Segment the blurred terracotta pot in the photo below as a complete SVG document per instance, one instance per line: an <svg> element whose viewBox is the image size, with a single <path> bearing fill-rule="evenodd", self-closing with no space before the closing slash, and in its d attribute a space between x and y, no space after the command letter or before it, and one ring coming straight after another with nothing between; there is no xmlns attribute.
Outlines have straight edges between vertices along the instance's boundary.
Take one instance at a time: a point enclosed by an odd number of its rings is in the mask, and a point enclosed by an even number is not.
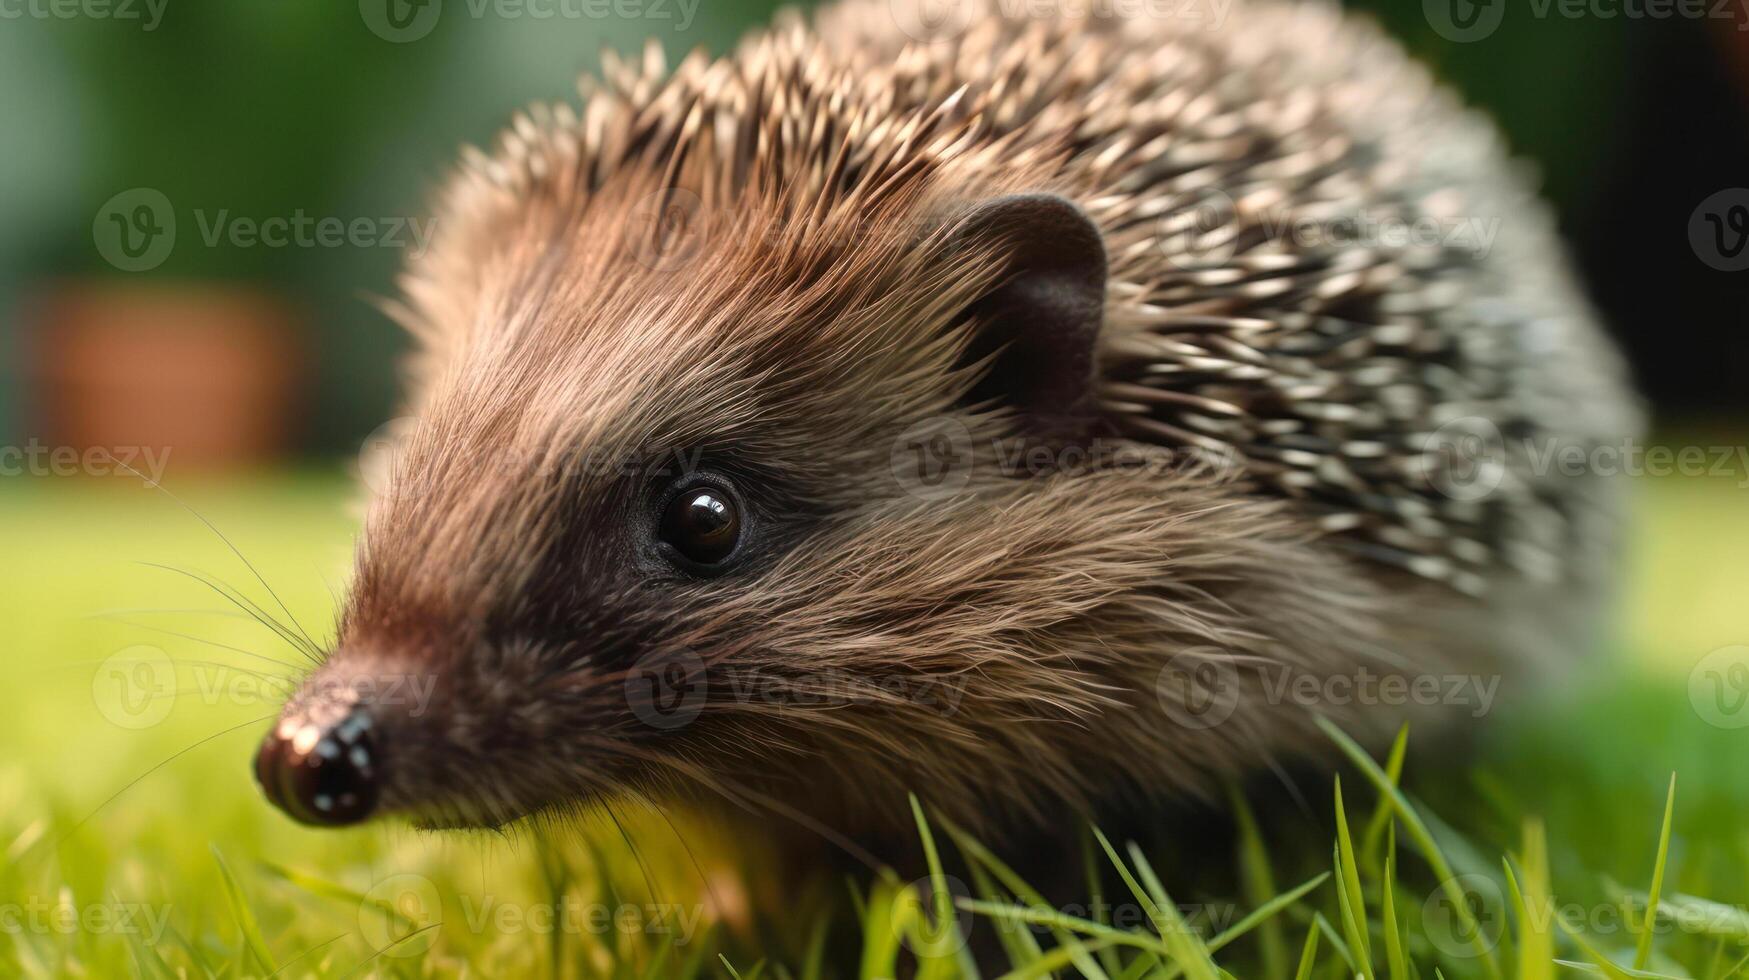
<svg viewBox="0 0 1749 980"><path fill-rule="evenodd" d="M38 306L33 347L39 402L35 407L46 442L78 449L128 447L168 448L170 468L227 466L261 462L285 451L290 433L293 394L303 367L295 315L271 293L240 287L201 284L145 285L74 281L54 287Z"/></svg>

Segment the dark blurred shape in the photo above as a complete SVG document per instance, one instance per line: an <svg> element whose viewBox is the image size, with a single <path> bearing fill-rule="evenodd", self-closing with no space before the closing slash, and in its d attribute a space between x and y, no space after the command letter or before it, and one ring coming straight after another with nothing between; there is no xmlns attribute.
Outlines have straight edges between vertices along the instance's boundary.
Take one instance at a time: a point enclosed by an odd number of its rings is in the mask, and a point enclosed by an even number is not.
<svg viewBox="0 0 1749 980"><path fill-rule="evenodd" d="M1706 416L1740 419L1749 409L1741 380L1749 368L1749 273L1717 269L1690 243L1690 222L1703 202L1733 187L1749 188L1749 34L1742 4L1593 4L1572 16L1567 5L1495 0L1506 5L1500 28L1478 41L1454 42L1432 28L1424 0L1347 0L1348 5L1374 15L1440 78L1498 122L1513 153L1534 166L1570 246L1585 285L1611 332L1621 339L1638 383L1662 423L1691 423Z"/></svg>
<svg viewBox="0 0 1749 980"><path fill-rule="evenodd" d="M36 304L26 345L42 413L33 428L47 445L79 450L130 447L169 450L169 465L178 470L265 462L283 454L292 440L292 401L304 375L300 337L307 329L287 306L272 295L242 287L77 281L57 286Z"/></svg>
<svg viewBox="0 0 1749 980"><path fill-rule="evenodd" d="M1588 169L1597 185L1590 206L1574 216L1571 236L1592 294L1626 344L1637 378L1662 418L1719 415L1740 420L1749 409L1743 378L1749 375L1749 271L1722 271L1691 247L1689 225L1698 207L1723 190L1749 187L1749 34L1738 29L1745 22L1716 19L1639 25L1644 32L1623 70L1636 81L1632 97L1604 108L1624 134Z"/></svg>

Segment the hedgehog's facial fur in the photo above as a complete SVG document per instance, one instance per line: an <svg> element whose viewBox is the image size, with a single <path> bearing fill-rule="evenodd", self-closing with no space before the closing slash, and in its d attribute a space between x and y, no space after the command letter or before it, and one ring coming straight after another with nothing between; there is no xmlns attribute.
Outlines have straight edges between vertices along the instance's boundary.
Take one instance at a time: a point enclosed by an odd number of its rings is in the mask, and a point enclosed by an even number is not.
<svg viewBox="0 0 1749 980"><path fill-rule="evenodd" d="M806 808L839 825L890 821L911 789L971 825L1057 803L1083 805L1112 784L1191 785L1237 756L1267 751L1262 723L1239 717L1214 738L1174 724L1155 680L1170 654L1272 657L1270 622L1306 653L1365 650L1367 588L1329 560L1279 508L1137 445L1127 464L1068 475L1015 462L1027 447L1059 451L1077 399L1021 370L1026 384L1002 382L1006 352L1028 344L1009 327L999 348L981 348L1007 289L1053 263L1028 252L1008 217L1027 228L1056 198L995 198L999 205L913 201L904 219L835 230L846 247L801 256L732 222L684 273L660 272L584 250L531 264L482 293L469 336L427 382L417 428L400 448L391 485L373 504L339 649L319 673L326 688L412 672L434 693L419 714L378 704L383 808L434 826L490 824L612 793L677 791L809 801ZM657 528L674 493L707 485L741 509L744 539L728 567L701 575L664 555ZM942 430L960 458L947 490L918 480L908 439ZM1292 584L1310 575L1326 583L1319 598ZM1117 772L1086 765L1087 757L1117 761Z"/></svg>
<svg viewBox="0 0 1749 980"><path fill-rule="evenodd" d="M493 822L584 795L673 780L688 745L797 740L771 724L732 739L714 717L737 713L718 701L783 698L772 687L859 690L859 668L826 645L809 653L775 605L833 586L857 551L883 544L883 530L920 505L893 474L890 448L908 428L956 417L998 351L974 351L973 300L998 298L1011 229L1000 208L910 199L903 220L839 213L819 229L828 249L800 254L743 216L719 216L687 268L627 244L639 212L605 195L578 226L615 232L578 239L553 256L548 229L524 226L491 257L473 306L445 327L455 346L427 379L415 429L397 446L390 483L373 505L339 647L314 686L347 690L354 678L387 691L392 674L424 674L435 691L419 717L379 702L384 805L435 823ZM742 540L731 560L709 574L674 559L659 538L663 510L677 493L708 486L742 512ZM690 666L716 688L696 726L673 726L636 701L641 685ZM1075 399L1035 379L1026 404L1059 421ZM1019 211L1086 223L1057 197L1013 198ZM991 437L1016 423L1012 407L989 405L966 421ZM1083 389L1090 381L1096 298L1078 364Z"/></svg>

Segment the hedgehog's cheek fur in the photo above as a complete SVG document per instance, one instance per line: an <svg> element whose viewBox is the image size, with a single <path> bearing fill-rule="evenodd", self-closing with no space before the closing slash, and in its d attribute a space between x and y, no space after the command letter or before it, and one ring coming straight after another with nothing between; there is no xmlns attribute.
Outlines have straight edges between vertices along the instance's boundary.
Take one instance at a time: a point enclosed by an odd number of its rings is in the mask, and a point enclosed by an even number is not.
<svg viewBox="0 0 1749 980"><path fill-rule="evenodd" d="M1376 581L1354 569L1288 508L1205 472L1173 469L1168 452L1137 447L1159 465L1015 479L984 458L962 492L926 502L898 495L833 522L765 567L702 585L662 640L664 648L693 651L710 668L691 716L637 712L622 672L552 677L549 660L504 645L457 647L408 666L372 657L371 637L353 635L312 681L329 684L408 676L430 678L425 701L414 687L382 722L382 812L429 827L495 827L537 811L560 812L628 793L686 796L719 813L744 807L755 792L844 832L904 827L908 791L966 826L992 829L1047 822L1067 809L1093 813L1112 792L1170 793L1206 789L1221 775L1297 749L1312 737L1311 712L1249 691L1233 716L1205 729L1176 721L1161 671L1178 652L1234 662L1282 664L1317 675L1351 670L1402 632ZM662 668L644 650L630 655L648 671ZM1004 534L972 533L1000 519Z"/></svg>
<svg viewBox="0 0 1749 980"><path fill-rule="evenodd" d="M846 832L904 826L908 791L969 827L1047 821L1066 808L1091 812L1115 788L1158 794L1209 789L1218 776L1307 745L1314 732L1311 712L1293 704L1268 704L1249 678L1245 703L1219 725L1199 729L1179 721L1161 670L1180 652L1231 663L1280 664L1323 676L1387 654L1385 639L1395 627L1380 587L1326 546L1291 510L1205 473L1178 470L1159 452L1160 468L1012 479L981 471L963 493L923 505L899 502L829 530L764 574L758 588L724 592L696 641L745 636L738 652L712 668L711 697L700 722L710 724L712 768L731 785L751 785ZM996 520L1007 530L1000 537L970 532Z"/></svg>

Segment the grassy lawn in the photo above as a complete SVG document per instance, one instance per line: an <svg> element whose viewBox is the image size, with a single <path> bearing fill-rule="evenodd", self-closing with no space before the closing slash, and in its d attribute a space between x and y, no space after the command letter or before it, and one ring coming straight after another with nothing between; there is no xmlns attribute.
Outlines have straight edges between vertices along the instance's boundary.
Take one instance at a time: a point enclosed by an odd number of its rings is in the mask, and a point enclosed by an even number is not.
<svg viewBox="0 0 1749 980"><path fill-rule="evenodd" d="M1749 710L1749 658L1709 652L1749 642L1749 498L1733 479L1641 481L1642 517L1619 648L1578 674L1535 716L1489 719L1476 755L1457 764L1410 739L1397 814L1380 806L1379 774L1353 762L1341 769L1342 820L1330 792L1310 802L1329 818L1295 824L1268 814L1224 856L1189 843L1180 853L1144 852L1090 838L1092 861L1121 863L1137 894L1105 897L1142 915L1104 926L1101 908L1047 911L992 857L921 811L945 872L966 891L952 920L893 880L828 885L818 896L766 902L750 858L699 828L629 808L559 837L418 834L396 825L317 833L293 825L258 798L248 763L297 655L196 580L205 574L272 603L227 547L167 497L121 481L0 484L0 600L7 614L9 683L0 685L0 976L811 976L857 962L863 975L957 976L970 971L959 930L1007 951L1019 976L1222 977L1341 977L1736 976L1749 948L1749 786ZM328 473L171 485L258 564L298 621L320 640L328 633L354 530L346 481ZM1677 777L1667 839L1660 834L1672 772ZM1642 942L1649 896L1659 896L1649 941Z"/></svg>

